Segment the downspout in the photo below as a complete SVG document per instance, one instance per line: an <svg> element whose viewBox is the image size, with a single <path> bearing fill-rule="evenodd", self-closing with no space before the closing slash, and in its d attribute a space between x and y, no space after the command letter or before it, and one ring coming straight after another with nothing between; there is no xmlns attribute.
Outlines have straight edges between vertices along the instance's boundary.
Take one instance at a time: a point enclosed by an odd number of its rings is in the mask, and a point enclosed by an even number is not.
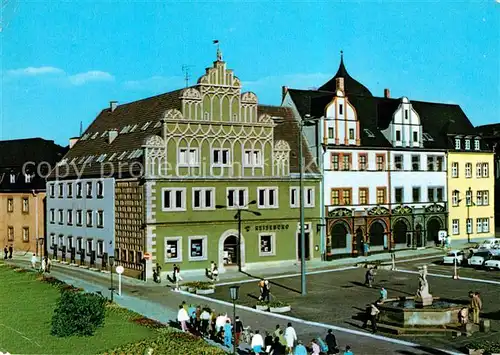
<svg viewBox="0 0 500 355"><path fill-rule="evenodd" d="M35 190L33 190L33 194L35 198L35 214L36 212L35 221L36 225L35 226L35 234L36 250L38 250L39 237L38 212L38 194L36 194ZM42 254L41 251L40 254Z"/></svg>
<svg viewBox="0 0 500 355"><path fill-rule="evenodd" d="M388 195L389 216L388 220L389 236L389 242L388 240L389 249L391 252L394 248L394 242L392 226L392 185L391 180L392 182L391 175L391 151L389 148L387 155L387 166L388 186L388 190L387 197Z"/></svg>
<svg viewBox="0 0 500 355"><path fill-rule="evenodd" d="M324 154L325 154L320 143L320 140L324 133L321 129L322 125L318 123L316 133L317 133L316 140L317 157L318 167L321 175L320 186L320 221L321 225L320 234L320 249L323 260L326 260L326 220L324 204Z"/></svg>

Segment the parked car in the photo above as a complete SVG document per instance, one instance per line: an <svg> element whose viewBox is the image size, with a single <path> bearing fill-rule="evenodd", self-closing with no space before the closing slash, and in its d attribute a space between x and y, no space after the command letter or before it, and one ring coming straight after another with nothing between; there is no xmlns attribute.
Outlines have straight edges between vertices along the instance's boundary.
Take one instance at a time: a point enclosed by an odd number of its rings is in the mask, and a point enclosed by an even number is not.
<svg viewBox="0 0 500 355"><path fill-rule="evenodd" d="M457 264L461 264L463 262L464 256L464 251L458 250L450 250L443 258L442 264L449 264L454 265L456 259Z"/></svg>
<svg viewBox="0 0 500 355"><path fill-rule="evenodd" d="M484 263L484 267L489 270L500 270L500 255L495 255L489 260L488 260Z"/></svg>
<svg viewBox="0 0 500 355"><path fill-rule="evenodd" d="M475 253L474 253L472 257L468 260L468 264L471 266L476 267L483 267L486 261L490 260L494 256L499 255L499 251L497 250L481 250Z"/></svg>
<svg viewBox="0 0 500 355"><path fill-rule="evenodd" d="M484 240L480 245L479 250L499 249L500 247L500 238L489 238L491 239Z"/></svg>

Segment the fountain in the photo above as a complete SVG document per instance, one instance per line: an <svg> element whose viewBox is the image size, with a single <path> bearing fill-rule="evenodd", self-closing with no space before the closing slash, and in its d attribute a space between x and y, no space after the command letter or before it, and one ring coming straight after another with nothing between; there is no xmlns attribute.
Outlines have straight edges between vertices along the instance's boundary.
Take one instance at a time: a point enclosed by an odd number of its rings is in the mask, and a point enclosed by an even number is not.
<svg viewBox="0 0 500 355"><path fill-rule="evenodd" d="M399 334L423 331L428 332L436 331L441 332L448 330L456 330L460 327L459 316L459 312L465 306L460 304L461 302L456 303L451 300L445 300L432 296L429 291L429 285L427 279L427 267L423 266L420 271L419 280L419 287L414 297L405 297L389 299L379 303L378 307L380 310L379 324L386 325L388 330L395 331Z"/></svg>

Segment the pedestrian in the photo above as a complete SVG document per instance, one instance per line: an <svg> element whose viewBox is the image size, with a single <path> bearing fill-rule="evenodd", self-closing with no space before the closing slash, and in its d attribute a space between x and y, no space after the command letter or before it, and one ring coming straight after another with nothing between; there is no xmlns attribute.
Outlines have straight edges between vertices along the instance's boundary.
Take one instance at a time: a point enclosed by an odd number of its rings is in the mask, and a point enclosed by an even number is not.
<svg viewBox="0 0 500 355"><path fill-rule="evenodd" d="M275 337L279 337L281 329L279 323L278 325L276 325L274 333L273 331L273 336Z"/></svg>
<svg viewBox="0 0 500 355"><path fill-rule="evenodd" d="M235 345L237 346L239 345L239 341L244 327L242 321L241 321L239 316L236 316L235 321Z"/></svg>
<svg viewBox="0 0 500 355"><path fill-rule="evenodd" d="M211 261L210 266L210 267L205 269L205 274L207 278L212 279L213 279L213 273L216 267L216 265L214 261Z"/></svg>
<svg viewBox="0 0 500 355"><path fill-rule="evenodd" d="M10 245L9 248L9 259L12 259L13 249L12 245Z"/></svg>
<svg viewBox="0 0 500 355"><path fill-rule="evenodd" d="M45 273L46 271L46 259L44 258L42 258L40 270L40 272Z"/></svg>
<svg viewBox="0 0 500 355"><path fill-rule="evenodd" d="M366 329L368 321L372 322L371 323L373 333L377 333L377 317L380 312L375 303L373 303L367 307L365 320L362 327Z"/></svg>
<svg viewBox="0 0 500 355"><path fill-rule="evenodd" d="M320 352L324 354L327 354L328 352L328 347L325 342L321 337L317 337L316 340L317 343L320 348Z"/></svg>
<svg viewBox="0 0 500 355"><path fill-rule="evenodd" d="M350 346L348 345L347 345L344 352L344 355L354 355L354 353L352 351Z"/></svg>
<svg viewBox="0 0 500 355"><path fill-rule="evenodd" d="M388 292L387 291L383 286L380 291L380 301L382 301L382 302L386 300L387 300L388 296Z"/></svg>
<svg viewBox="0 0 500 355"><path fill-rule="evenodd" d="M294 352L292 353L295 355L307 355L307 351L306 347L302 344L302 341L298 341L297 345Z"/></svg>
<svg viewBox="0 0 500 355"><path fill-rule="evenodd" d="M339 352L338 346L335 335L333 334L333 330L331 329L329 329L325 338L325 341L327 345L328 349L328 350L327 354L330 355L338 354Z"/></svg>
<svg viewBox="0 0 500 355"><path fill-rule="evenodd" d="M181 329L185 332L189 331L188 330L187 323L189 320L190 319L188 314L186 310L183 306L184 305L180 305L179 308L177 317L177 321L181 324Z"/></svg>
<svg viewBox="0 0 500 355"><path fill-rule="evenodd" d="M261 279L258 284L259 290L260 292L259 301L262 301L263 299L264 290L264 286L265 284L264 279Z"/></svg>
<svg viewBox="0 0 500 355"><path fill-rule="evenodd" d="M270 353L273 342L273 337L267 330L265 333L266 336L264 338L264 345L265 353L269 354Z"/></svg>
<svg viewBox="0 0 500 355"><path fill-rule="evenodd" d="M36 269L37 259L36 255L35 254L34 252L31 258L31 265L33 269Z"/></svg>
<svg viewBox="0 0 500 355"><path fill-rule="evenodd" d="M293 348L294 344L297 340L297 336L295 330L292 326L292 323L289 322L286 329L285 330L285 335L284 335L286 343L288 353L292 353Z"/></svg>
<svg viewBox="0 0 500 355"><path fill-rule="evenodd" d="M51 272L51 260L50 258L46 256L45 259L46 257L46 272L49 273Z"/></svg>
<svg viewBox="0 0 500 355"><path fill-rule="evenodd" d="M275 337L271 348L271 354L274 355L285 355L286 348L281 342L279 337Z"/></svg>
<svg viewBox="0 0 500 355"><path fill-rule="evenodd" d="M473 323L478 324L479 324L480 320L480 311L482 307L482 302L480 297L479 292L476 292L472 293L471 301L471 305L473 317Z"/></svg>
<svg viewBox="0 0 500 355"><path fill-rule="evenodd" d="M202 311L200 306L197 306L195 312L195 328L199 333L201 329L201 313Z"/></svg>
<svg viewBox="0 0 500 355"><path fill-rule="evenodd" d="M229 348L233 347L232 346L232 326L229 319L227 319L225 324L224 327L224 345Z"/></svg>
<svg viewBox="0 0 500 355"><path fill-rule="evenodd" d="M311 342L310 346L311 350L311 355L320 355L321 351L321 349L316 339L312 339Z"/></svg>
<svg viewBox="0 0 500 355"><path fill-rule="evenodd" d="M374 280L374 278L375 272L373 267L370 267L365 274L365 282L364 284L365 286L368 285L368 287L372 287Z"/></svg>
<svg viewBox="0 0 500 355"><path fill-rule="evenodd" d="M173 278L172 278L175 284L175 288L174 291L179 291L179 281L182 281L183 279L180 275L180 267L175 264L174 263L173 272Z"/></svg>
<svg viewBox="0 0 500 355"><path fill-rule="evenodd" d="M451 239L449 235L445 238L445 240L446 248L449 249L451 248Z"/></svg>
<svg viewBox="0 0 500 355"><path fill-rule="evenodd" d="M190 304L187 310L188 314L191 327L193 327L194 328L196 316L196 309L195 305L191 304Z"/></svg>
<svg viewBox="0 0 500 355"><path fill-rule="evenodd" d="M364 252L364 256L368 256L369 252L369 245L368 241L365 241L364 245L363 246Z"/></svg>
<svg viewBox="0 0 500 355"><path fill-rule="evenodd" d="M226 323L227 317L227 315L225 315L219 314L216 319L215 323L216 331L218 331L222 328L223 328Z"/></svg>
<svg viewBox="0 0 500 355"><path fill-rule="evenodd" d="M264 342L262 337L259 333L259 330L256 330L251 340L251 348L253 352L257 355L260 355L263 351Z"/></svg>
<svg viewBox="0 0 500 355"><path fill-rule="evenodd" d="M270 284L268 280L264 280L264 282L262 290L262 300L266 302L270 302Z"/></svg>
<svg viewBox="0 0 500 355"><path fill-rule="evenodd" d="M8 259L8 248L9 247L5 246L4 251L4 258L5 260Z"/></svg>
<svg viewBox="0 0 500 355"><path fill-rule="evenodd" d="M462 326L464 326L469 322L469 318L468 314L469 312L467 307L463 307L459 312L459 321Z"/></svg>
<svg viewBox="0 0 500 355"><path fill-rule="evenodd" d="M204 308L200 316L201 322L201 326L200 330L202 334L208 334L209 330L210 318L211 318L209 310L206 308Z"/></svg>

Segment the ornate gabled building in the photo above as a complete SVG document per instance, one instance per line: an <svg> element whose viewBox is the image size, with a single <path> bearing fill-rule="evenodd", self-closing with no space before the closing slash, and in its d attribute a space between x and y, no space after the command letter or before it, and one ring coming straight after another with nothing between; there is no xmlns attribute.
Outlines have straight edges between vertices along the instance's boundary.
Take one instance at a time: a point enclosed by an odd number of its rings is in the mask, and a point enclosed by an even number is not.
<svg viewBox="0 0 500 355"><path fill-rule="evenodd" d="M296 262L303 251L308 259L320 258L320 204L318 199L320 174L307 145L303 145L306 166L305 181L306 251L299 248L298 139L300 130L291 110L283 107L259 105L257 97L253 92L241 92L241 81L226 66L219 51L217 59L194 86L122 105L111 103L110 108L103 110L67 155L59 169L70 172L65 181L58 180L55 171L50 184L89 183L93 187L110 183L98 201L91 195L81 197L79 210L90 209L89 216L103 215L102 229L110 229L106 235L99 234L99 230L69 226L63 220L64 231L53 228L56 244L58 233L62 236L61 244L67 245L69 236L84 239L83 262L101 267L107 253L114 254L117 263L125 266L128 273L151 277L153 267L158 264L168 273L175 262L184 272L202 273L211 261L215 261L222 272L241 266L244 270L252 267ZM69 209L55 196L52 202L55 209ZM241 234L238 230L238 213L242 219ZM71 245L77 252L80 245Z"/></svg>
<svg viewBox="0 0 500 355"><path fill-rule="evenodd" d="M306 127L306 136L311 149L323 171L323 188L326 224L326 248L324 252L327 258L363 254L365 244L369 244L371 252L380 252L395 249L423 247L438 241L438 234L448 231L447 176L447 150L451 147L448 134L455 133L465 134L474 128L459 106L410 100L406 97L391 98L389 89L385 89L383 97L376 97L363 85L348 74L341 54L340 66L335 76L317 90L300 90L283 88L283 106L291 108L297 117L303 118L309 116L320 118L321 123L316 127Z"/></svg>

